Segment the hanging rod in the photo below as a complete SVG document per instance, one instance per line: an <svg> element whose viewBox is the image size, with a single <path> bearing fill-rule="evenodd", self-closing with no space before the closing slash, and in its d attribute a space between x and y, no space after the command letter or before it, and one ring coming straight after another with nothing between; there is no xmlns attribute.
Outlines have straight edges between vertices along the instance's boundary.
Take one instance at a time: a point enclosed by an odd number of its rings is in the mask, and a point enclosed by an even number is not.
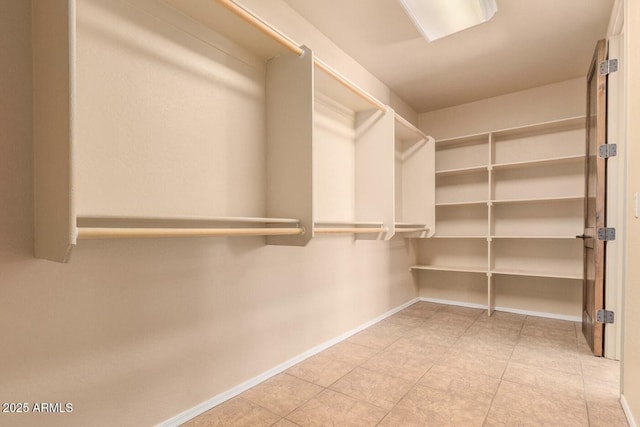
<svg viewBox="0 0 640 427"><path fill-rule="evenodd" d="M79 227L77 238L86 240L91 239L110 239L133 238L156 238L179 237L220 236L263 236L286 235L301 235L305 233L305 229L300 227L282 228L109 228Z"/></svg>
<svg viewBox="0 0 640 427"><path fill-rule="evenodd" d="M314 64L326 73L332 78L356 95L358 96L379 110L383 112L387 110L386 106L362 89L344 77L318 58L314 58Z"/></svg>
<svg viewBox="0 0 640 427"><path fill-rule="evenodd" d="M95 223L106 222L114 223L141 222L185 222L204 223L209 222L216 223L244 223L267 224L296 224L300 223L300 219L288 218L247 217L215 217L193 216L173 216L169 217L153 216L130 216L108 215L79 215L76 221L78 226L90 226Z"/></svg>
<svg viewBox="0 0 640 427"><path fill-rule="evenodd" d="M317 234L352 234L375 233L384 233L388 231L388 229L384 227L372 227L368 228L362 227L361 228L355 227L322 227L320 228L315 228L314 233Z"/></svg>
<svg viewBox="0 0 640 427"><path fill-rule="evenodd" d="M303 49L288 38L265 22L243 7L231 0L217 0L217 2L232 12L252 26L277 42L296 55L300 56L304 53Z"/></svg>
<svg viewBox="0 0 640 427"><path fill-rule="evenodd" d="M219 3L238 16L249 24L277 42L296 55L301 56L304 51L300 46L295 43L283 34L255 15L248 10L231 0L215 0ZM387 111L387 107L382 103L359 87L348 80L330 67L318 58L314 57L314 64L343 86L382 112Z"/></svg>
<svg viewBox="0 0 640 427"><path fill-rule="evenodd" d="M421 137L425 139L428 137L419 129L414 125L404 118L397 113L395 113L395 119L401 124L413 132L417 134Z"/></svg>

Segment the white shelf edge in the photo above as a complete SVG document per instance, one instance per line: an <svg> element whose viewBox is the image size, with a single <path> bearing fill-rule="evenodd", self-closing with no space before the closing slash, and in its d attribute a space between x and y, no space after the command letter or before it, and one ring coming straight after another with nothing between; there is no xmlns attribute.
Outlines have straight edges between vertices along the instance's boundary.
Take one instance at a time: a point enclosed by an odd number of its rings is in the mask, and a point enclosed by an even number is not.
<svg viewBox="0 0 640 427"><path fill-rule="evenodd" d="M490 166L496 170L508 169L538 165L550 164L567 162L585 159L585 155L572 155L570 156L565 156L549 158L542 159L513 162L495 163Z"/></svg>
<svg viewBox="0 0 640 427"><path fill-rule="evenodd" d="M436 171L436 176L443 176L459 174L469 174L481 172L486 172L490 169L488 165L481 166L477 166L461 168L448 169L444 170Z"/></svg>
<svg viewBox="0 0 640 427"><path fill-rule="evenodd" d="M442 236L434 235L433 238L438 239L487 239L488 237L489 236L471 235L463 235L459 236L447 235Z"/></svg>
<svg viewBox="0 0 640 427"><path fill-rule="evenodd" d="M537 236L533 235L516 235L510 236L500 235L502 236L496 235L488 236L489 238L494 239L554 239L573 240L577 240L576 235L559 235L555 236L549 235L541 235Z"/></svg>
<svg viewBox="0 0 640 427"><path fill-rule="evenodd" d="M491 274L502 275L522 276L531 277L554 278L562 279L577 280L581 280L584 278L581 276L566 274L559 274L538 272L530 271L518 270L496 269L492 269L490 272Z"/></svg>
<svg viewBox="0 0 640 427"><path fill-rule="evenodd" d="M486 274L488 271L485 269L480 268L464 267L455 267L439 266L417 265L413 265L410 270L442 271L459 272L477 273L481 273Z"/></svg>
<svg viewBox="0 0 640 427"><path fill-rule="evenodd" d="M490 201L490 203L497 204L510 204L531 203L542 202L549 201L547 202L560 201L564 201L581 200L585 198L584 196L561 196L557 197L544 197L536 198L514 199L494 199Z"/></svg>
<svg viewBox="0 0 640 427"><path fill-rule="evenodd" d="M459 202L450 202L436 203L436 207L457 206L478 205L486 205L490 202L489 201L483 200L484 201L479 201Z"/></svg>
<svg viewBox="0 0 640 427"><path fill-rule="evenodd" d="M495 137L497 136L498 138L504 134L508 135L518 133L525 133L529 130L533 131L537 130L541 131L546 130L551 130L555 128L560 128L564 125L571 126L585 120L586 116L582 115L580 116L576 116L555 120L520 126L491 131L490 134Z"/></svg>

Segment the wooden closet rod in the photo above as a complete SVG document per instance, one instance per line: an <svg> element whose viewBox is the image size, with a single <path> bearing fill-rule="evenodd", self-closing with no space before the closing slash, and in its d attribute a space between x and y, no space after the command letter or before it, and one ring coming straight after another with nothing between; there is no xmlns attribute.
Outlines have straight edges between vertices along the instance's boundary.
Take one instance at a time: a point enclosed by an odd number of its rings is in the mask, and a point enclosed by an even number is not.
<svg viewBox="0 0 640 427"><path fill-rule="evenodd" d="M415 126L403 117L396 113L395 114L395 119L407 128L416 133L425 139L427 139L427 136Z"/></svg>
<svg viewBox="0 0 640 427"><path fill-rule="evenodd" d="M78 227L78 239L109 239L132 238L156 238L179 237L220 236L262 236L285 235L301 235L305 233L305 229L297 227L283 228L174 228L104 228Z"/></svg>
<svg viewBox="0 0 640 427"><path fill-rule="evenodd" d="M314 58L314 64L326 73L332 78L349 90L379 110L384 112L387 108L386 106L363 90L342 76L325 63L318 58Z"/></svg>
<svg viewBox="0 0 640 427"><path fill-rule="evenodd" d="M281 33L243 7L239 5L232 0L215 0L219 3L254 27L286 48L293 53L299 56L303 54L304 50L298 45ZM351 82L342 76L318 58L314 58L314 64L325 72L332 78L376 108L381 111L386 111L387 107L379 101Z"/></svg>
<svg viewBox="0 0 640 427"><path fill-rule="evenodd" d="M387 228L382 227L370 228L360 227L362 228L344 227L325 227L321 228L316 228L313 233L320 234L351 234L374 233L379 233L388 232Z"/></svg>
<svg viewBox="0 0 640 427"><path fill-rule="evenodd" d="M274 40L286 48L293 53L300 56L304 53L303 49L278 31L247 10L231 0L218 0L216 1L225 7L255 28Z"/></svg>

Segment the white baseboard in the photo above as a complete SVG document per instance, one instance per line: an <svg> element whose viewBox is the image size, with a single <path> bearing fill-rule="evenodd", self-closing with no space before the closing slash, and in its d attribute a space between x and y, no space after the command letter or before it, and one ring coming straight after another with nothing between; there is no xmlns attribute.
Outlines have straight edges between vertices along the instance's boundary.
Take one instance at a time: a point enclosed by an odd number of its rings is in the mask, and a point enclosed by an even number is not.
<svg viewBox="0 0 640 427"><path fill-rule="evenodd" d="M498 311L540 317L570 321L575 322L581 322L582 318L579 316L575 316L552 313L524 310L506 307L500 307L496 306L494 310ZM485 304L469 303L460 301L421 297L419 299L422 301L451 305L474 308L486 309L489 307Z"/></svg>
<svg viewBox="0 0 640 427"><path fill-rule="evenodd" d="M638 425L635 420L626 400L623 393L620 398L620 402L628 423L630 427L638 427Z"/></svg>
<svg viewBox="0 0 640 427"><path fill-rule="evenodd" d="M197 416L253 387L270 378L284 371L294 365L338 343L375 324L420 300L420 298L414 298L406 303L387 312L337 337L323 343L280 364L271 369L228 390L215 396L214 397L167 420L158 424L157 427L171 427L178 426Z"/></svg>

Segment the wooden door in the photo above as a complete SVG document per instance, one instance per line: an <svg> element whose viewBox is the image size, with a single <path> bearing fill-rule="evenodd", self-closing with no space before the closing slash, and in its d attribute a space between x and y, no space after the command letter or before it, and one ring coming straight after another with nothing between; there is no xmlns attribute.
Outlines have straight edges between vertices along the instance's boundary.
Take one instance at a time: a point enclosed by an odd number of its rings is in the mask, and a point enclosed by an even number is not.
<svg viewBox="0 0 640 427"><path fill-rule="evenodd" d="M606 91L607 77L599 72L599 64L607 58L607 45L606 40L600 40L597 44L587 77L586 155L586 183L585 224L583 237L584 245L584 265L582 331L595 356L603 356L604 332L604 324L597 321L597 311L604 308L605 241L598 238L597 229L605 227L606 221L606 158L600 157L598 152L599 146L606 143Z"/></svg>

